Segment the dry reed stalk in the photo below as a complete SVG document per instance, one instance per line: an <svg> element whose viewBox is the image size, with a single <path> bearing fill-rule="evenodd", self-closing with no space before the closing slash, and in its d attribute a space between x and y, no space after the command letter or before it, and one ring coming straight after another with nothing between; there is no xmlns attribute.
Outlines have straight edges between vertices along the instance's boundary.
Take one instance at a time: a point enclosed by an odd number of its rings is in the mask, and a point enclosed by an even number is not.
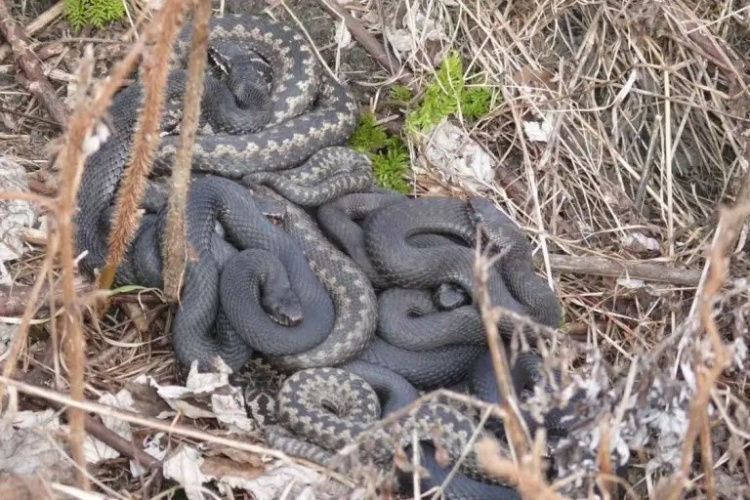
<svg viewBox="0 0 750 500"><path fill-rule="evenodd" d="M71 396L77 400L84 400L85 348L85 342L82 329L83 317L78 305L75 287L75 249L73 217L76 206L76 198L79 176L83 169L85 159L80 150L70 147L62 151L62 168L61 191L59 195L59 205L56 212L59 240L51 239L49 244L53 248L58 245L62 262L63 314L61 342L66 355L69 372ZM87 491L91 486L85 467L84 441L85 435L85 414L78 409L68 408L72 457L77 465L76 472L80 488ZM82 146L90 129L85 116L73 115L66 139ZM89 45L79 71L81 82L78 105L84 107L81 98L90 84L93 67L93 49ZM53 341L57 342L57 337L53 331ZM25 318L29 310L24 313Z"/></svg>
<svg viewBox="0 0 750 500"><path fill-rule="evenodd" d="M154 154L160 141L160 129L170 57L175 40L184 21L185 14L190 4L179 0L167 0L149 25L147 36L154 44L145 62L143 75L144 95L142 107L136 127L129 165L123 176L117 198L113 223L109 238L110 249L107 256L105 268L101 275L99 286L104 289L111 287L119 264L123 258L140 222L139 204L145 189L145 182L152 168Z"/></svg>
<svg viewBox="0 0 750 500"><path fill-rule="evenodd" d="M497 444L491 440L482 440L477 443L476 447L480 463L485 471L514 485L523 499L567 500L567 497L562 496L550 486L537 474L529 471L526 467L519 465L511 460L502 457Z"/></svg>
<svg viewBox="0 0 750 500"><path fill-rule="evenodd" d="M478 245L475 251L474 278L475 287L474 292L486 333L493 366L502 401L500 405L503 411L503 422L511 453L517 465L511 467L511 462L501 460L495 445L486 444L484 448L478 450L480 462L485 470L511 480L522 497L531 499L538 498L563 499L546 483L543 463L544 445L544 433L539 433L531 439L518 407L518 401L511 378L509 362L497 326L501 317L504 313L501 306L496 307L492 304L488 286L489 270L502 255L497 255L490 258L485 257Z"/></svg>
<svg viewBox="0 0 750 500"><path fill-rule="evenodd" d="M164 269L164 292L168 300L178 302L187 256L187 245L185 212L190 183L191 166L193 146L197 129L204 86L209 21L211 16L211 0L198 0L194 16L193 25L192 46L188 68L188 77L184 101L184 113L180 129L180 136L173 166L168 201L168 212L166 226L165 245L163 249Z"/></svg>
<svg viewBox="0 0 750 500"><path fill-rule="evenodd" d="M488 268L494 264L495 258L488 260L481 254L481 250L477 247L475 256L474 275L475 287L474 291L487 337L488 347L491 353L493 366L502 401L501 408L506 412L504 421L511 448L518 461L527 456L530 450L530 439L516 403L517 399L511 379L509 363L503 346L500 339L499 331L497 326L502 312L495 308L492 304L487 285L489 277Z"/></svg>
<svg viewBox="0 0 750 500"><path fill-rule="evenodd" d="M703 288L697 297L699 318L702 326L705 330L713 352L710 366L706 365L708 355L704 353L694 352L697 391L690 406L690 416L682 451L680 468L673 476L670 482L673 487L668 493L667 500L677 500L681 495L689 476L689 472L692 464L695 441L699 436L703 427L708 425L708 409L711 392L723 371L731 364L731 353L721 338L712 311L713 300L724 283L727 272L729 248L735 239L750 211L750 202L743 200L744 203L730 209L722 209L719 223L710 253L708 277ZM710 454L702 454L704 472L712 485L713 476ZM706 445L710 445L710 439L705 439ZM700 348L701 343L695 347Z"/></svg>
<svg viewBox="0 0 750 500"><path fill-rule="evenodd" d="M74 253L73 218L78 188L82 174L85 157L83 146L95 123L101 120L121 82L132 68L146 45L141 41L136 42L124 59L115 66L111 77L99 90L93 102L79 102L71 117L63 137L58 140L59 149L55 161L60 165L61 177L58 202L54 215L58 223L57 230L50 235L48 252L51 256L55 255L54 249L59 249L62 268L63 307L65 311L63 318L63 333L67 339L65 345L70 371L70 387L72 399L83 400L83 380L85 369L84 342L81 326L82 316L78 308L74 279L75 257ZM83 449L84 425L84 414L76 407L69 407L69 419L73 460L78 464L78 480L83 490L89 489L89 481L85 473L85 461ZM16 356L20 355L20 348L26 341L29 321L33 314L36 300L29 302L22 319L21 331L15 340L12 353ZM9 359L4 371L11 375L15 367L16 357ZM43 275L35 285L37 296L43 281ZM5 385L0 385L0 400L5 392ZM84 67L81 72L83 81L88 70Z"/></svg>
<svg viewBox="0 0 750 500"><path fill-rule="evenodd" d="M75 400L62 394L16 380L0 377L0 383L31 396L43 399L78 410L118 419L125 422L173 435L199 440L263 456L264 455L275 458L289 464L295 464L305 462L290 457L284 453L265 447L249 443L243 440L227 438L197 430L189 426L173 423L168 423L152 418L143 417L135 413L99 403L83 400ZM333 475L328 471L329 475L346 482L346 478L338 475Z"/></svg>
<svg viewBox="0 0 750 500"><path fill-rule="evenodd" d="M109 79L104 82L91 103L79 102L74 111L68 128L63 136L55 140L57 144L53 149L57 149L55 162L59 163L62 174L61 188L57 191L74 198L65 201L70 204L74 204L83 169L83 144L94 123L102 119L114 95L124 78L132 69L145 47L145 41L141 39L133 45L123 60L116 64ZM12 376L19 355L28 335L28 328L35 309L37 300L44 279L43 274L35 282L33 295L24 312L19 332L14 339L11 349L11 356L6 364L3 375L8 378ZM50 235L47 249L48 259L46 266L50 266L56 255L60 245L66 244L71 246L67 253L72 254L72 231L69 218L67 224L63 224ZM52 205L43 197L26 193L2 193L0 197L8 196L37 202L52 209L53 216L62 202L62 195L58 195L57 203ZM71 266L71 270L62 276L64 281L72 273L73 259L62 264ZM4 398L5 386L0 383L0 402ZM64 233L68 233L67 237L63 238Z"/></svg>

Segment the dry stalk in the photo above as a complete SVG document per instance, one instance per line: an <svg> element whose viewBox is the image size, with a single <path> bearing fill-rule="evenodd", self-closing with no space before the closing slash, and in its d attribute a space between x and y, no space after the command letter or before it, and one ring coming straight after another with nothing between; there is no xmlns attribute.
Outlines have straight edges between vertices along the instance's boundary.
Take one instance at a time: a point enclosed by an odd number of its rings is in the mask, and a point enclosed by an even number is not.
<svg viewBox="0 0 750 500"><path fill-rule="evenodd" d="M12 341L9 347L9 352L8 359L3 369L3 376L9 378L13 375L18 361L23 353L23 348L25 347L32 319L34 315L41 291L48 274L51 270L54 259L57 253L57 248L58 238L51 238L41 268L26 302L27 306L24 309L18 332ZM0 408L2 408L6 387L0 384Z"/></svg>
<svg viewBox="0 0 750 500"><path fill-rule="evenodd" d="M204 84L209 23L211 15L211 0L198 0L193 21L192 47L188 69L188 78L184 100L184 113L181 124L179 142L172 171L165 236L166 245L163 250L164 266L164 292L168 300L177 302L179 296L187 255L185 211L189 189L193 146L198 125L201 101L204 89Z"/></svg>
<svg viewBox="0 0 750 500"><path fill-rule="evenodd" d="M497 442L485 439L480 441L476 444L478 459L486 471L514 485L523 498L534 499L567 500L551 487L536 473L531 473L524 467L519 465L508 459L502 458Z"/></svg>
<svg viewBox="0 0 750 500"><path fill-rule="evenodd" d="M713 247L710 252L709 264L710 268L707 280L697 299L699 316L701 324L706 331L713 351L712 365L708 368L704 363L702 352L695 354L697 392L691 404L690 417L681 456L680 468L673 477L671 483L673 487L669 493L667 500L677 500L685 487L691 466L695 442L704 426L708 425L708 409L710 394L721 374L731 363L731 355L727 346L723 343L712 313L713 299L722 286L727 272L728 251L750 210L750 204L746 200L744 204L728 209L721 209L721 215ZM713 483L713 473L709 454L703 453L703 468L709 482ZM710 445L710 439L706 439L706 445Z"/></svg>
<svg viewBox="0 0 750 500"><path fill-rule="evenodd" d="M716 484L713 466L713 462L711 446L711 435L709 422L705 415L701 419L699 433L701 452L701 458L705 475L705 487L708 500L716 500Z"/></svg>
<svg viewBox="0 0 750 500"><path fill-rule="evenodd" d="M616 484L609 481L608 478L616 475L613 472L613 466L611 458L610 449L612 434L610 428L606 419L601 419L599 423L600 433L602 437L598 450L598 458L597 456L599 474L597 479L602 490L607 492L609 496L613 495Z"/></svg>
<svg viewBox="0 0 750 500"><path fill-rule="evenodd" d="M75 249L73 220L76 203L77 182L78 174L82 170L85 159L80 149L69 147L62 150L62 175L58 209L56 213L59 239L51 238L49 254L55 256L50 251L59 246L62 269L62 299L64 312L62 323L62 342L69 368L70 386L71 396L77 400L84 400L85 344L82 328L82 316L77 299L75 287ZM88 477L85 473L84 439L85 435L85 414L77 409L69 408L70 439L72 456L77 465L76 472L81 489L88 490L90 486ZM85 115L74 115L65 137L74 144L82 145L90 129ZM81 68L82 83L87 84L93 66L90 49ZM31 317L33 309L29 306L24 314L24 319ZM38 294L39 288L34 290Z"/></svg>
<svg viewBox="0 0 750 500"><path fill-rule="evenodd" d="M107 256L105 268L101 275L99 286L103 289L110 288L114 280L116 270L124 256L140 222L139 204L145 189L145 182L151 170L154 155L160 140L159 134L171 51L190 3L179 0L170 0L165 2L158 14L150 24L146 37L154 41L155 45L146 58L143 77L144 95L142 109L138 119L129 165L124 174L117 198L114 219L109 238L110 249Z"/></svg>
<svg viewBox="0 0 750 500"><path fill-rule="evenodd" d="M292 465L301 462L281 452L275 450L236 439L226 438L197 430L192 427L173 423L169 424L152 418L143 417L133 412L123 410L106 405L83 400L78 401L59 393L16 380L0 377L0 383L13 388L30 396L44 399L55 403L87 412L109 417L116 418L125 422L173 435L204 441L233 449L241 450L260 455L266 455ZM344 477L339 478L345 481Z"/></svg>
<svg viewBox="0 0 750 500"><path fill-rule="evenodd" d="M0 0L0 30L11 47L16 59L30 80L28 88L44 105L49 113L59 126L64 128L68 118L68 111L60 100L45 73L40 61L30 48L24 29L12 16L4 0Z"/></svg>
<svg viewBox="0 0 750 500"><path fill-rule="evenodd" d="M124 59L116 65L111 78L104 83L92 103L80 102L74 111L63 137L57 142L61 145L55 160L60 165L61 175L58 204L54 214L58 223L56 232L50 234L48 248L50 263L59 248L62 267L63 307L65 311L63 317L64 333L67 337L68 364L71 368L70 381L72 397L77 400L83 400L83 376L85 363L83 335L81 329L82 317L76 303L74 272L75 263L73 229L73 215L85 158L83 146L95 123L101 120L123 79L132 69L145 46L142 40L135 43ZM78 465L78 478L83 490L88 488L88 479L84 473L85 463L83 452L84 414L71 405L69 412L73 458ZM13 372L19 355L28 333L28 326L36 306L36 299L29 302L22 318L21 330L12 349L13 356L8 361L3 372L9 377ZM44 278L43 274L35 285L37 296ZM0 384L0 401L5 394L5 384Z"/></svg>
<svg viewBox="0 0 750 500"><path fill-rule="evenodd" d="M501 312L496 310L492 304L487 285L489 277L488 269L493 265L495 259L487 260L477 246L474 269L475 293L483 324L485 328L498 386L502 400L501 407L505 412L506 416L504 420L511 450L519 460L527 456L530 450L530 440L528 433L515 403L517 401L510 375L510 368L504 347L500 341L500 336L497 326Z"/></svg>

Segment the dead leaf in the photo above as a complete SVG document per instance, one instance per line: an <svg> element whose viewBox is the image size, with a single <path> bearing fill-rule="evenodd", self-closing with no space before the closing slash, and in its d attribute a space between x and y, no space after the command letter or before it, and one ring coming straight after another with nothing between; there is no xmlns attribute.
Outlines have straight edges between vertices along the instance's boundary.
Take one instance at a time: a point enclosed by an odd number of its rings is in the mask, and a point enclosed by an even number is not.
<svg viewBox="0 0 750 500"><path fill-rule="evenodd" d="M227 458L214 456L205 458L200 468L205 475L220 478L231 476L242 479L253 479L258 477L265 472L265 468L261 467L255 467L248 464L239 463Z"/></svg>

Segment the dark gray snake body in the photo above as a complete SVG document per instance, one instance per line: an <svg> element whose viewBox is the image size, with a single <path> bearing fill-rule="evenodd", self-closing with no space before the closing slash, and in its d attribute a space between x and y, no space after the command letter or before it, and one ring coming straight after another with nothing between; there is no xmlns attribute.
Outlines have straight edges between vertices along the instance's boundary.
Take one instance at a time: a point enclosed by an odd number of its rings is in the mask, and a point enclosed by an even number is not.
<svg viewBox="0 0 750 500"><path fill-rule="evenodd" d="M496 233L503 233L504 243L496 236L495 242L510 245L511 251L491 270L490 291L494 304L550 327L558 326L559 310L554 294L533 272L528 244L518 227L493 206L489 209L480 201L463 201L455 199L411 199L395 193L359 193L343 196L319 208L318 217L328 236L365 270L377 288L387 289L379 295L378 336L360 358L389 368L420 388L429 389L456 384L466 377L476 359L486 348L486 335L477 306L470 304L441 310L432 298L434 289L446 283L456 285L469 296L473 296L473 263L479 217L475 210L491 210L493 218L488 221ZM499 324L500 333L509 338L517 327L512 319L502 319Z"/></svg>
<svg viewBox="0 0 750 500"><path fill-rule="evenodd" d="M218 133L197 136L193 151L193 170L237 179L254 172L275 171L298 166L321 149L342 144L356 126L356 103L350 91L329 78L324 79L313 53L300 34L289 27L265 17L244 16L212 18L209 44L225 39L244 44L273 63L274 84L269 97L272 111L272 125L256 132L240 134ZM89 252L81 262L82 267L89 275L104 265L107 245L106 237L97 231L98 218L111 204L129 158L137 116L142 100L142 84L136 83L118 93L109 109L115 133L87 161L79 193L79 209L76 220L78 248ZM221 103L204 103L204 117L217 120L216 126L230 131L246 127L250 130L260 127L258 116L249 123L238 123L225 114L210 113L211 105L219 109L236 108L235 118L246 114L226 92ZM169 135L162 138L155 157L154 173L165 173L170 170L179 138ZM186 71L177 69L170 74L165 93L166 102L181 101L186 81ZM186 29L176 46L176 61L184 61L189 46L190 30ZM179 117L165 112L164 129L171 129ZM214 89L207 86L206 97L215 95ZM317 85L323 86L320 95L316 94ZM130 281L124 275L120 281Z"/></svg>
<svg viewBox="0 0 750 500"><path fill-rule="evenodd" d="M280 417L289 430L308 439L322 457L369 427L360 421L374 406L340 420L320 411L320 391L341 391L341 398L367 394L367 385L386 398L386 413L413 401L417 388L445 386L465 378L484 349L478 336L440 341L424 352L413 349L420 341L407 340L399 345L398 320L388 323L388 296L380 299L385 308L379 311L374 288L435 288L453 313L465 315L463 327L476 321L449 287L458 286L470 297L471 285L466 276L476 219L486 220L487 213L472 214L467 202L433 200L434 204L387 194L400 210L368 207L364 229L353 238L366 246L362 256L326 242L314 219L294 204L314 208L345 193L370 190L372 183L369 160L341 147L356 124L356 104L351 92L323 74L302 36L289 27L261 16L213 18L209 40L211 54L227 75L228 93L221 79L208 78L202 110L202 128L194 147L194 180L188 198L188 242L196 254L186 268L180 306L172 329L175 353L182 366L197 360L203 369L217 355L234 370L243 366L254 351L262 352L279 369L299 372L287 379L279 395ZM128 157L143 89L138 82L116 95L111 107L114 134L88 159L79 194L76 241L79 251L89 252L80 265L90 275L104 264L108 218ZM152 204L155 213L146 216L117 276L118 282L161 287L161 249L165 210L163 199ZM446 405L424 405L402 423L427 439L431 426L438 422L454 459L475 427L472 421ZM493 276L492 292L520 314L543 313L541 321L549 325L558 313L548 300L527 311L522 305L526 279L536 278L523 267L522 273ZM186 72L175 69L169 76L164 132L177 133ZM177 135L165 135L156 153L155 174L169 173L178 142ZM189 35L177 42L175 61L184 63L189 45ZM496 499L516 498L511 488L493 485ZM327 230L338 227L327 220L325 204L317 213L318 222ZM442 253L450 272L442 276L432 267ZM445 328L430 322L424 292L420 292L426 324ZM482 476L470 458L465 470L476 477ZM374 336L378 322L386 329L384 338ZM245 108L229 98L230 94L249 105ZM277 227L267 219L270 214L281 221ZM376 433L375 442L392 437ZM264 86L269 86L269 98L264 101ZM522 251L511 258L528 258ZM364 254L372 265L362 265Z"/></svg>

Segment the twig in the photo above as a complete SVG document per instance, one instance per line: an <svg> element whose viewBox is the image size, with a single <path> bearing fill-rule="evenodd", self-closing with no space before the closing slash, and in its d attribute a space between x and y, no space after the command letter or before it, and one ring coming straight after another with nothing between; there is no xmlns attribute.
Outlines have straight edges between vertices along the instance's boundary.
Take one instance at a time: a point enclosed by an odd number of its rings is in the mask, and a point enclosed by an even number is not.
<svg viewBox="0 0 750 500"><path fill-rule="evenodd" d="M696 288L700 282L701 270L675 268L664 265L651 263L614 260L595 256L573 256L554 254L549 254L551 270L562 273L570 273L617 277L626 276L636 279L640 279ZM538 256L534 260L538 261L542 258Z"/></svg>
<svg viewBox="0 0 750 500"><path fill-rule="evenodd" d="M85 430L95 438L119 452L125 456L136 461L145 468L150 468L160 462L141 450L137 446L121 437L98 420L86 414L85 421ZM50 377L48 365L52 362L54 354L51 343L49 344L42 356L42 360L36 361L37 366L27 374L13 378L37 387L42 386ZM65 405L56 401L41 399L51 407L59 411L65 409Z"/></svg>
<svg viewBox="0 0 750 500"><path fill-rule="evenodd" d="M137 447L133 443L126 440L107 427L101 422L92 417L87 415L85 418L85 428L87 432L100 441L119 452L123 455L138 462L143 467L149 469L161 462ZM58 410L65 408L65 405L55 401L46 400L48 405Z"/></svg>
<svg viewBox="0 0 750 500"><path fill-rule="evenodd" d="M699 433L701 452L701 457L705 478L705 487L707 500L717 500L716 489L716 483L713 464L713 456L711 448L711 435L709 422L705 415L701 420Z"/></svg>
<svg viewBox="0 0 750 500"><path fill-rule="evenodd" d="M24 33L27 38L35 34L56 20L64 13L65 7L65 0L61 0L41 14L24 28ZM0 48L0 62L12 51L11 46L7 44L3 44Z"/></svg>
<svg viewBox="0 0 750 500"><path fill-rule="evenodd" d="M273 457L293 465L296 461L285 454L275 450L233 439L225 438L200 431L184 425L166 423L155 419L143 417L134 413L105 405L88 401L76 401L62 394L12 379L0 376L0 383L14 388L23 393L73 408L92 413L113 417L132 424L141 426L174 435L179 435L190 438L206 441L236 449Z"/></svg>
<svg viewBox="0 0 750 500"><path fill-rule="evenodd" d="M79 172L83 170L84 157L81 147L90 129L85 115L75 114L66 133L68 140L74 144L79 144L81 148L69 147L62 150L61 187L57 215L57 239L52 236L49 245L59 248L62 265L62 293L64 314L61 321L65 352L70 373L70 389L73 399L84 400L85 346L82 325L83 316L78 304L75 289L75 253L73 219L76 203ZM84 439L85 435L85 414L72 408L67 415L70 425L70 442L73 458L77 464L76 471L80 488L87 491L90 486L89 478L85 473ZM80 98L90 80L93 66L93 51L89 45L80 70L81 79ZM24 319L31 314L28 309L24 315ZM53 342L58 341L53 331Z"/></svg>
<svg viewBox="0 0 750 500"><path fill-rule="evenodd" d="M73 214L85 158L83 146L95 123L101 120L122 79L129 73L145 46L144 42L139 40L133 46L123 61L116 65L110 79L105 82L93 103L80 102L76 109L60 142L63 146L56 159L61 165L61 183L59 204L57 212L58 230L49 235L48 260L56 255L59 247L62 266L64 320L64 330L68 337L71 373L71 396L83 400L83 376L85 361L80 311L76 307L74 276ZM84 473L85 459L83 450L84 414L71 407L69 416L73 457L79 466L76 470L83 489L88 489L88 479ZM30 302L23 316L20 335L14 341L19 346L25 341L29 319L33 316L34 304ZM11 373L20 350L17 346L3 373ZM0 400L6 387L0 384ZM41 279L36 283L41 287Z"/></svg>
<svg viewBox="0 0 750 500"><path fill-rule="evenodd" d="M742 203L733 208L722 210L707 266L709 266L709 274L702 289L696 298L700 320L707 333L713 352L710 366L706 366L697 352L695 356L696 362L695 375L697 386L696 394L690 406L690 416L683 444L680 468L673 477L673 486L667 500L678 500L685 485L693 459L693 449L707 415L711 391L722 372L731 364L731 354L722 340L712 313L713 299L723 284L727 272L728 262L728 250L750 211L750 203L746 200L741 200ZM703 466L708 476L707 469L711 468L713 464L704 462Z"/></svg>
<svg viewBox="0 0 750 500"><path fill-rule="evenodd" d="M36 56L31 50L23 28L12 16L4 0L0 0L0 31L11 46L15 58L31 81L28 88L44 105L52 117L62 126L67 123L68 113L63 104L58 98L55 90L45 75L40 62Z"/></svg>
<svg viewBox="0 0 750 500"><path fill-rule="evenodd" d="M523 498L558 500L566 500L551 487L540 480L538 476L530 473L510 460L502 457L498 444L487 438L478 442L476 446L477 454L484 469L498 478L503 478L510 483L514 484Z"/></svg>
<svg viewBox="0 0 750 500"><path fill-rule="evenodd" d="M192 46L188 68L188 81L186 87L184 101L184 113L180 127L179 142L172 170L166 226L165 245L163 249L164 267L164 292L168 300L176 302L178 300L187 258L185 211L190 183L190 176L194 142L197 129L204 84L209 23L211 15L211 4L209 0L199 0L196 5L193 23Z"/></svg>
<svg viewBox="0 0 750 500"><path fill-rule="evenodd" d="M30 302L38 302L34 298L34 291L32 286L26 285L0 285L0 316L16 316L23 313L25 309ZM80 280L75 280L76 294L87 293L94 290L92 286ZM54 307L62 301L62 293L56 290L52 295L52 303ZM40 299L46 303L40 306L40 310L49 310L49 294L45 294Z"/></svg>
<svg viewBox="0 0 750 500"><path fill-rule="evenodd" d="M17 116L32 120L38 121L44 123L55 126L61 126L61 124L55 121L51 120L20 112L10 108L4 106L0 106L0 111L4 113L8 113Z"/></svg>
<svg viewBox="0 0 750 500"><path fill-rule="evenodd" d="M319 0L319 3L330 12L344 21L351 34L382 67L390 72L392 76L396 77L404 83L411 83L412 75L400 69L388 55L381 44L373 37L366 30L359 22L340 5L334 1L328 0Z"/></svg>
<svg viewBox="0 0 750 500"><path fill-rule="evenodd" d="M504 421L506 428L506 433L511 449L518 458L527 456L530 450L528 433L516 405L516 397L513 385L511 381L509 364L504 347L500 342L500 335L498 329L498 311L494 308L489 295L487 268L491 265L481 253L481 249L477 247L476 251L474 269L475 294L486 334L488 346L491 353L492 361L502 402L500 406L507 413Z"/></svg>
<svg viewBox="0 0 750 500"><path fill-rule="evenodd" d="M155 152L160 140L159 130L165 97L165 90L169 69L168 63L177 34L184 21L185 12L191 4L177 0L166 1L159 11L158 15L150 25L146 38L155 42L155 46L149 56L144 69L144 96L143 105L138 121L130 157L131 162L123 177L116 202L115 217L109 239L110 248L106 260L106 264L100 279L100 288L109 289L114 281L116 270L123 258L140 222L139 204L145 189L145 182L151 170Z"/></svg>

